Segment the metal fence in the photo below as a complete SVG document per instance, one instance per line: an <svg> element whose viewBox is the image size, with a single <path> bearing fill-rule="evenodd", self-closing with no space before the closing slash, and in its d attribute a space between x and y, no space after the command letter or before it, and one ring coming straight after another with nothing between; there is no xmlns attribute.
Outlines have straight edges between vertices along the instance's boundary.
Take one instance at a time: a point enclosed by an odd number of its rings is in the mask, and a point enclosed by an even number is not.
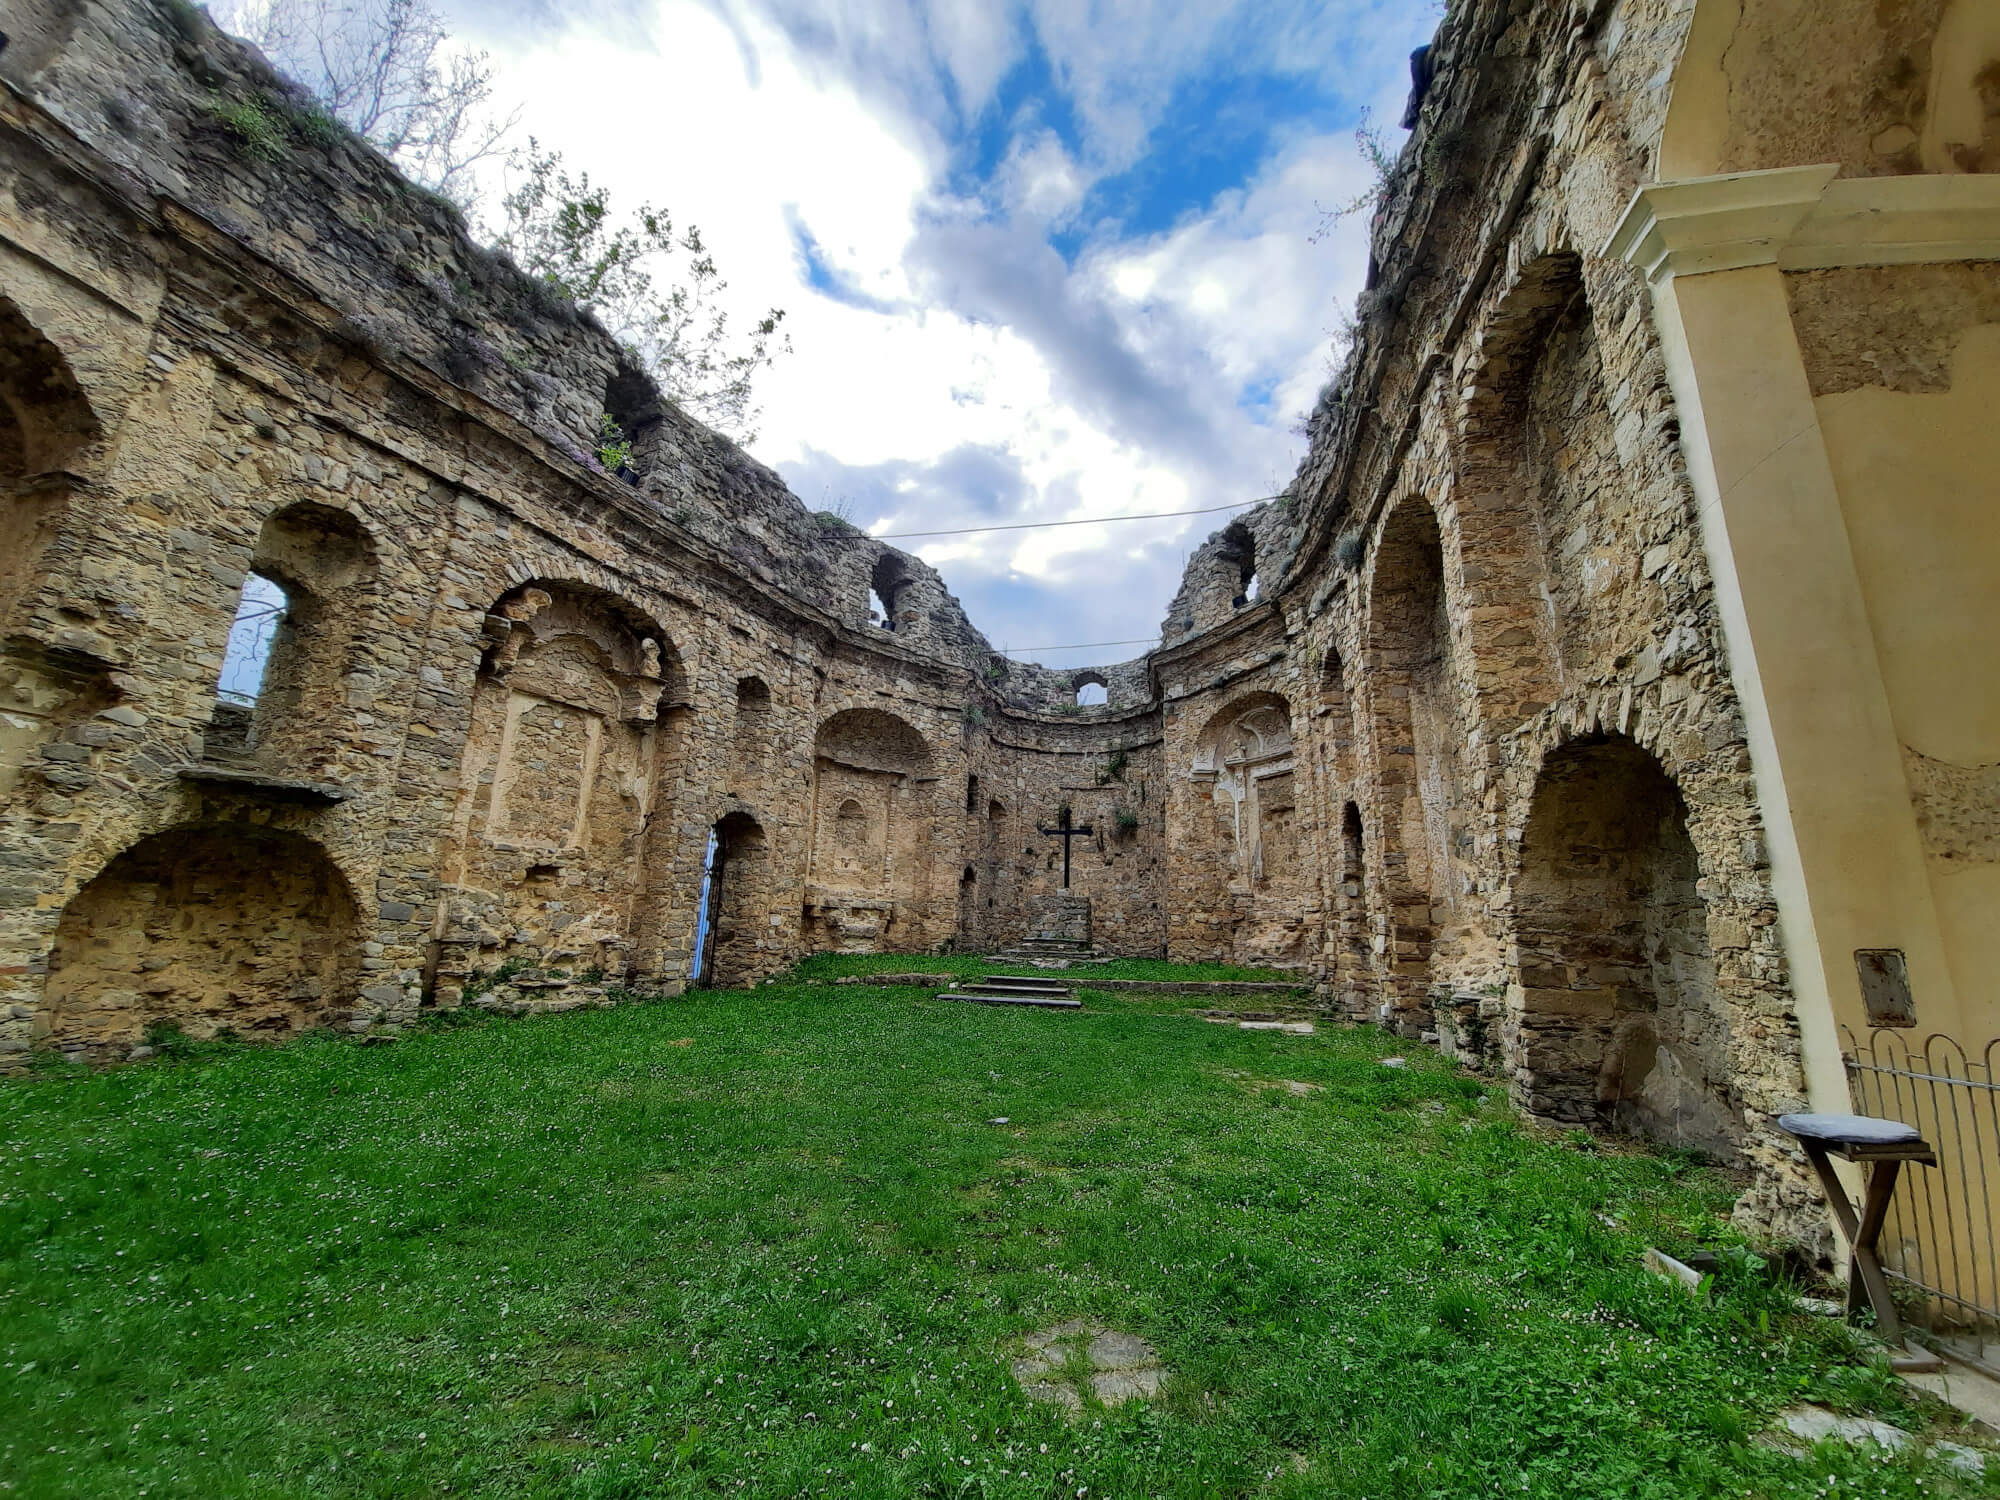
<svg viewBox="0 0 2000 1500"><path fill-rule="evenodd" d="M1918 1042L1909 1032L1876 1029L1863 1040L1843 1027L1843 1055L1855 1108L1863 1114L1914 1124L1938 1152L1938 1167L1908 1166L1901 1177L1879 1244L1888 1276L1924 1294L1932 1323L1942 1332L1969 1334L1983 1346L2000 1331L2000 1218L2000 1085L1994 1078L1998 1039L1974 1057L1954 1039L1936 1033Z"/></svg>

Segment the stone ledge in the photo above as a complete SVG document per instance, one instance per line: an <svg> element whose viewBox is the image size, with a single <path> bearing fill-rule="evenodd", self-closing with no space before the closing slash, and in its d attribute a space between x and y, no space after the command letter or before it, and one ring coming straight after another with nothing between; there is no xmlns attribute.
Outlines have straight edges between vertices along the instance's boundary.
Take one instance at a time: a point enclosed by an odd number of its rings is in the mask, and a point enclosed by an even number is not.
<svg viewBox="0 0 2000 1500"><path fill-rule="evenodd" d="M349 794L337 785L301 778L287 778L251 770L212 765L194 765L181 768L179 775L182 780L267 797L273 800L319 806L333 805L347 800Z"/></svg>

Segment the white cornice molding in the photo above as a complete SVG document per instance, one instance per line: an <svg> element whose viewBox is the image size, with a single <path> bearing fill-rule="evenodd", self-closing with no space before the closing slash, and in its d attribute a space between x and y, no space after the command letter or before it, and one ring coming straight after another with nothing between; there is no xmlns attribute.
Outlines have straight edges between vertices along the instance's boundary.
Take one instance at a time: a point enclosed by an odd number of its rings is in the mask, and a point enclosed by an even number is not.
<svg viewBox="0 0 2000 1500"><path fill-rule="evenodd" d="M1927 174L1923 175L1839 179L1829 183L1814 210L1780 255L1779 266L1789 269L2000 259L2000 174Z"/></svg>
<svg viewBox="0 0 2000 1500"><path fill-rule="evenodd" d="M1838 179L1836 165L1823 164L1656 183L1638 188L1602 253L1637 265L1651 281L1770 264L1785 270L2000 259L2000 174L1942 174Z"/></svg>
<svg viewBox="0 0 2000 1500"><path fill-rule="evenodd" d="M1776 263L1782 246L1794 236L1839 170L1835 165L1817 165L1652 183L1638 189L1602 253L1637 265L1650 281Z"/></svg>

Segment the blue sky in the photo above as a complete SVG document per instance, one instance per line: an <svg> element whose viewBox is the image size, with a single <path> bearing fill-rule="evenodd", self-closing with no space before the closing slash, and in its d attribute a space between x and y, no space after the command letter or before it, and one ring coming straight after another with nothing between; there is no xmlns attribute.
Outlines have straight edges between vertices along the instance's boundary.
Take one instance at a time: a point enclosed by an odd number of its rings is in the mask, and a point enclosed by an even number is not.
<svg viewBox="0 0 2000 1500"><path fill-rule="evenodd" d="M631 204L651 199L701 227L746 315L782 305L795 350L765 381L757 456L778 469L810 508L840 508L875 533L1195 508L1270 494L1289 481L1303 444L1292 428L1330 372L1331 331L1359 288L1366 255L1356 220L1315 244L1319 206L1350 200L1367 180L1352 137L1363 106L1393 122L1407 86L1407 53L1434 31L1439 8L1423 0L998 0L606 0L598 5L452 0L445 6L464 41L488 50L524 126ZM1150 636L1176 586L1184 557L1223 517L1016 532L906 544L937 566L991 640L1013 648ZM1051 666L1120 659L1136 649L1044 653Z"/></svg>

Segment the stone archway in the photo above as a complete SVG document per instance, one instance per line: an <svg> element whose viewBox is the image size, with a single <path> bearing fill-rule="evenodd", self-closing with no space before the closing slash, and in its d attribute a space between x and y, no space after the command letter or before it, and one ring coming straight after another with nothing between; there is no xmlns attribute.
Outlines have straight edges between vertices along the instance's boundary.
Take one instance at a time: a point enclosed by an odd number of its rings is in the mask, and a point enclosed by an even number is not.
<svg viewBox="0 0 2000 1500"><path fill-rule="evenodd" d="M1390 948L1392 968L1404 987L1397 1004L1413 1010L1425 1005L1429 963L1439 925L1453 920L1459 904L1456 848L1473 815L1463 792L1462 690L1447 608L1442 539L1436 514L1424 498L1410 495L1397 504L1385 523L1373 557L1366 617L1367 667L1364 684L1378 802L1373 817L1381 856L1382 926Z"/></svg>
<svg viewBox="0 0 2000 1500"><path fill-rule="evenodd" d="M1513 896L1518 1004L1516 1044L1510 1049L1517 1096L1527 1109L1546 1118L1629 1129L1661 1141L1734 1158L1742 1135L1742 1114L1729 1083L1729 1029L1720 996L1686 805L1659 762L1631 739L1608 734L1571 742L1545 758L1531 804Z"/></svg>
<svg viewBox="0 0 2000 1500"><path fill-rule="evenodd" d="M714 825L702 889L698 926L702 952L698 979L707 987L736 987L755 982L771 967L761 957L768 947L769 868L768 847L762 826L750 814L739 810L726 815Z"/></svg>
<svg viewBox="0 0 2000 1500"><path fill-rule="evenodd" d="M45 983L39 1031L47 1042L65 1049L98 1051L135 1045L155 1023L170 1023L199 1038L227 1029L246 1034L281 1035L345 1019L352 1007L361 957L359 916L349 884L318 843L302 835L249 825L203 824L176 828L145 838L115 858L69 901L60 920Z"/></svg>

